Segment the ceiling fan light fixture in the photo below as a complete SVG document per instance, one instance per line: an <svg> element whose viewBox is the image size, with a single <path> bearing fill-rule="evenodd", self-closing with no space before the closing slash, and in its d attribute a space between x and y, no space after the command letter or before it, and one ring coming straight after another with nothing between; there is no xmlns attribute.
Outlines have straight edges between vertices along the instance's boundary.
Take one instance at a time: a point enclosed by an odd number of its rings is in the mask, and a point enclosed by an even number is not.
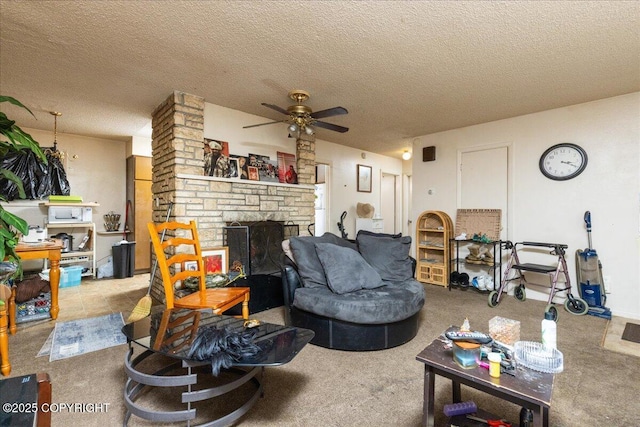
<svg viewBox="0 0 640 427"><path fill-rule="evenodd" d="M314 134L314 129L310 126L305 126L305 133L310 136Z"/></svg>
<svg viewBox="0 0 640 427"><path fill-rule="evenodd" d="M289 125L288 129L290 133L294 133L298 132L299 129L297 124L293 123Z"/></svg>
<svg viewBox="0 0 640 427"><path fill-rule="evenodd" d="M405 160L410 160L412 156L412 154L409 150L405 150L402 155L402 158Z"/></svg>

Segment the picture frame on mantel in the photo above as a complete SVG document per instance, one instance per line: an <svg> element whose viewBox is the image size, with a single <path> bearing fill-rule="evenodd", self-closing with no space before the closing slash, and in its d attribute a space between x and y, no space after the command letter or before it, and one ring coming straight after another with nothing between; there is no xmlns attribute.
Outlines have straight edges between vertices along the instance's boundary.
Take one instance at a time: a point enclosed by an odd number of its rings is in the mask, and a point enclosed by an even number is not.
<svg viewBox="0 0 640 427"><path fill-rule="evenodd" d="M372 168L373 167L359 164L357 166L357 192L372 192Z"/></svg>

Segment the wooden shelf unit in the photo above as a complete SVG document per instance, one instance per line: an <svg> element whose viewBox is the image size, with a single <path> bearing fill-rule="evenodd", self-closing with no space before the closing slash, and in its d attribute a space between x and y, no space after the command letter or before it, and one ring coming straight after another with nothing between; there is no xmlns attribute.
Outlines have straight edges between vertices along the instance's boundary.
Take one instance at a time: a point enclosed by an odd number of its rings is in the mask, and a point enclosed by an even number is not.
<svg viewBox="0 0 640 427"><path fill-rule="evenodd" d="M416 240L417 280L424 283L428 283L447 287L449 282L450 266L450 262L452 254L452 248L450 244L450 239L453 238L453 224L451 218L445 213L441 211L425 211L418 217L416 229Z"/></svg>

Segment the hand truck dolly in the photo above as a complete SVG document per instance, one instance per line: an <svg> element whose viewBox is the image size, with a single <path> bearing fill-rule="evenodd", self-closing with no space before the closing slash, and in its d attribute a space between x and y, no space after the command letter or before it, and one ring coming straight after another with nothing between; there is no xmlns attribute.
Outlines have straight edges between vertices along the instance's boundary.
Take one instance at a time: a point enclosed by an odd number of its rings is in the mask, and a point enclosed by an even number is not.
<svg viewBox="0 0 640 427"><path fill-rule="evenodd" d="M514 244L510 241L504 242L505 248L511 250L510 255L499 288L491 292L488 297L488 303L491 308L497 306L510 281L519 280L519 284L514 290L514 297L521 302L526 300L525 287L528 283L525 277L524 271L546 274L549 276L551 285L548 301L545 311L552 313L553 319L557 320L558 313L553 303L553 299L558 292L566 291L566 299L563 306L570 314L583 315L587 313L589 307L584 299L571 295L571 285L564 253L569 246L563 244L530 242L518 242ZM551 249L550 254L558 257L557 264L553 266L529 263L520 263L517 246L544 247ZM560 273L565 277L565 288L557 288ZM509 278L512 269L520 273L514 277Z"/></svg>

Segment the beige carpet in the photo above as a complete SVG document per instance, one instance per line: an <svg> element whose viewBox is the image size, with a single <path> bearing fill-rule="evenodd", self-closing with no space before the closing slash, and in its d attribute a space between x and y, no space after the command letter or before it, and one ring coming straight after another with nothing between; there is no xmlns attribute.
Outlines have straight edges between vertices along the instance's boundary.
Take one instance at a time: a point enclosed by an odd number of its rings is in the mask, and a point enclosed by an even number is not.
<svg viewBox="0 0 640 427"><path fill-rule="evenodd" d="M607 350L613 351L619 353L640 357L640 343L636 343L622 339L622 335L624 331L626 323L629 322L638 324L640 321L626 318L613 316L611 320L608 323L603 340L602 347Z"/></svg>
<svg viewBox="0 0 640 427"><path fill-rule="evenodd" d="M449 325L458 324L468 317L474 329L485 330L490 319L497 315L521 321L521 340L540 340L540 325L546 302L530 300L521 303L511 296L503 299L497 308L488 308L486 296L474 291L449 290L436 286L426 285L427 301L421 315L419 334L409 343L389 350L370 352L344 352L308 345L287 365L265 369L265 394L237 425L244 427L316 427L386 426L413 427L421 426L424 366L415 360L416 355ZM601 346L608 320L590 316L574 316L559 308L558 347L564 354L564 371L555 378L550 415L550 427L599 426L637 426L640 409L640 371L636 357L607 350ZM53 401L57 403L108 403L108 411L97 413L61 411L52 414L52 426L73 425L91 427L122 425L124 416L123 389L126 378L123 363L128 346L123 345L54 362L36 355L56 323L48 321L31 326L19 325L18 334L9 337L12 377L42 371L51 374L53 386ZM125 318L145 292L149 274L129 279L94 281L83 280L80 287L60 289L60 319L81 318L122 311ZM515 422L518 418L520 407L464 386L462 399L473 400L480 407ZM199 405L197 425L214 414L220 414L240 396L226 395ZM451 381L436 377L436 426L447 426L442 411L443 405L451 402ZM154 402L149 406L164 410L181 406L179 396L152 389L140 398ZM282 323L285 316L281 307L251 315L266 322ZM146 427L159 425L133 416L128 426Z"/></svg>

